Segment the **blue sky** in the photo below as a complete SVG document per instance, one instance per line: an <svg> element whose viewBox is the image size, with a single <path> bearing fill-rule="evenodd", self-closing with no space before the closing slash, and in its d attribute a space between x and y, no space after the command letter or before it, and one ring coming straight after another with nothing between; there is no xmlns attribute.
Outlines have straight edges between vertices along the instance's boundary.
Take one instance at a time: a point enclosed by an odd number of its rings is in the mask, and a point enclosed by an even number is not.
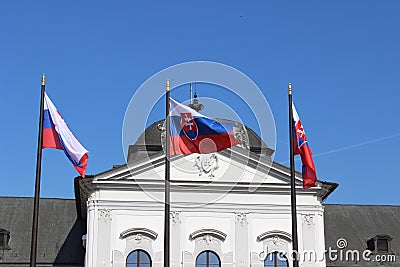
<svg viewBox="0 0 400 267"><path fill-rule="evenodd" d="M2 1L0 7L0 75L2 127L1 134L1 179L0 196L33 196L34 187L41 73L46 72L48 93L79 140L90 151L88 173L97 173L108 169L114 164L124 164L121 133L125 111L136 89L153 74L169 66L188 61L203 60L219 62L232 66L249 76L261 89L269 103L275 118L277 137L276 161L284 163L288 161L287 100L287 83L292 82L295 90L294 99L311 145L318 174L321 180L337 182L341 185L326 202L337 203L400 204L397 192L400 185L399 175L396 171L399 161L400 127L398 123L398 79L400 68L398 1L255 1L251 3L243 1L142 1L15 1ZM73 198L73 179L77 174L60 150L45 150L43 156L41 197ZM160 87L160 96L165 88Z"/></svg>

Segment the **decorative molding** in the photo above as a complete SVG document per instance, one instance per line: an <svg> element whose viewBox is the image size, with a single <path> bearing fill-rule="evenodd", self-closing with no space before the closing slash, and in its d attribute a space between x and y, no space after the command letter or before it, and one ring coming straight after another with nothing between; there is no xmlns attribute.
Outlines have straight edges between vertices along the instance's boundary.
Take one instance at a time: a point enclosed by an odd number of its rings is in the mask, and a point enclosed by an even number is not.
<svg viewBox="0 0 400 267"><path fill-rule="evenodd" d="M245 149L250 150L250 146L248 138L248 134L246 129L244 125L237 123L235 123L234 134L235 138L241 143L237 146L239 146Z"/></svg>
<svg viewBox="0 0 400 267"><path fill-rule="evenodd" d="M135 235L133 240L137 243L138 243L138 244L142 242L143 239L143 235L141 234L137 234Z"/></svg>
<svg viewBox="0 0 400 267"><path fill-rule="evenodd" d="M278 237L277 235L272 238L272 242L274 245L278 245L280 241L279 235Z"/></svg>
<svg viewBox="0 0 400 267"><path fill-rule="evenodd" d="M171 219L173 224L181 223L182 221L180 219L180 215L181 211L171 211L170 214L170 219Z"/></svg>
<svg viewBox="0 0 400 267"><path fill-rule="evenodd" d="M142 241L143 237L144 236L154 240L157 238L158 234L155 232L149 229L145 228L131 228L129 229L124 231L120 234L120 238L123 239L124 239L130 236L134 236L134 240L138 243L139 243Z"/></svg>
<svg viewBox="0 0 400 267"><path fill-rule="evenodd" d="M305 214L307 215L303 215L303 224L306 225L315 225L314 219L314 215L310 214Z"/></svg>
<svg viewBox="0 0 400 267"><path fill-rule="evenodd" d="M194 232L189 236L191 240L192 240L196 239L200 237L205 237L205 239L209 239L210 241L210 237L213 237L223 242L224 241L225 241L227 235L224 233L218 230L212 229L201 229Z"/></svg>
<svg viewBox="0 0 400 267"><path fill-rule="evenodd" d="M202 236L200 240L199 239L199 244L204 244L208 246L213 245L218 245L220 240L218 240L212 236L208 234L203 236Z"/></svg>
<svg viewBox="0 0 400 267"><path fill-rule="evenodd" d="M162 144L164 144L163 141L165 141L166 130L166 126L165 121L164 119L163 121L157 124L157 127L158 129L161 133Z"/></svg>
<svg viewBox="0 0 400 267"><path fill-rule="evenodd" d="M152 240L148 237L141 234L135 234L137 235L132 235L127 237L126 239L127 245L128 243L127 247L136 248L141 247L139 248L152 246L151 245Z"/></svg>
<svg viewBox="0 0 400 267"><path fill-rule="evenodd" d="M219 170L219 161L217 156L214 152L210 154L203 154L196 157L194 166L198 168L199 174L200 177L204 174L211 178L215 177L214 173L218 168Z"/></svg>
<svg viewBox="0 0 400 267"><path fill-rule="evenodd" d="M248 213L240 212L236 213L235 214L236 221L237 221L243 226L247 224L248 224L248 222L247 217Z"/></svg>
<svg viewBox="0 0 400 267"><path fill-rule="evenodd" d="M283 231L275 230L271 231L269 231L261 234L258 236L257 237L257 241L262 241L268 238L271 238L273 243L278 242L281 240L279 239L284 239L290 241L292 240L292 236L289 234Z"/></svg>
<svg viewBox="0 0 400 267"><path fill-rule="evenodd" d="M111 214L111 210L109 209L99 209L98 212L99 210L99 215L98 220L99 220L103 219L105 223L106 222L111 221L112 219Z"/></svg>

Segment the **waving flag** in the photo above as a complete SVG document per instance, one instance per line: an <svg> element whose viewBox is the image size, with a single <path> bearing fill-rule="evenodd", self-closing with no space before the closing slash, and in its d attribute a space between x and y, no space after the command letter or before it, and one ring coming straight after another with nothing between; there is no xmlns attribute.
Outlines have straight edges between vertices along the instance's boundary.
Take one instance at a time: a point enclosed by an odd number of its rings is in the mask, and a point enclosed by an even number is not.
<svg viewBox="0 0 400 267"><path fill-rule="evenodd" d="M306 136L304 129L297 112L293 103L292 102L293 116L294 144L294 154L296 155L300 154L303 166L302 165L303 188L307 189L308 188L315 186L316 180L317 180L316 171L312 157L312 153L308 142Z"/></svg>
<svg viewBox="0 0 400 267"><path fill-rule="evenodd" d="M234 124L228 123L221 123L209 118L186 106L177 102L170 98L170 155L174 155L196 153L207 154L223 150L241 143L234 138Z"/></svg>
<svg viewBox="0 0 400 267"><path fill-rule="evenodd" d="M42 148L53 148L63 150L65 154L82 177L84 178L88 159L88 152L78 141L69 129L67 125L62 117L46 93L45 92L44 107L43 130L43 141Z"/></svg>

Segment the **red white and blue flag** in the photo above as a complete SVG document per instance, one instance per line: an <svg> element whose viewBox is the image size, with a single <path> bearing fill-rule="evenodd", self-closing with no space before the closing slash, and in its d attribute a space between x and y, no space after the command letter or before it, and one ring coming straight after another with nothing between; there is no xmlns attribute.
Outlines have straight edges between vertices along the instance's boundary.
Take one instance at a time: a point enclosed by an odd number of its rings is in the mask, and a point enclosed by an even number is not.
<svg viewBox="0 0 400 267"><path fill-rule="evenodd" d="M317 179L315 166L312 157L312 153L308 142L306 136L303 126L301 122L298 114L293 103L292 104L293 116L294 146L294 154L296 155L300 154L302 162L302 170L303 184L303 188L308 189L306 188L314 187Z"/></svg>
<svg viewBox="0 0 400 267"><path fill-rule="evenodd" d="M234 136L234 124L230 123L221 123L209 118L186 106L170 98L170 155L176 155L196 153L205 154L216 152L229 148L240 143Z"/></svg>
<svg viewBox="0 0 400 267"><path fill-rule="evenodd" d="M65 154L82 177L85 177L85 173L88 159L88 152L78 141L69 129L67 125L61 115L45 92L44 105L43 130L43 139L42 148L53 148L63 150Z"/></svg>

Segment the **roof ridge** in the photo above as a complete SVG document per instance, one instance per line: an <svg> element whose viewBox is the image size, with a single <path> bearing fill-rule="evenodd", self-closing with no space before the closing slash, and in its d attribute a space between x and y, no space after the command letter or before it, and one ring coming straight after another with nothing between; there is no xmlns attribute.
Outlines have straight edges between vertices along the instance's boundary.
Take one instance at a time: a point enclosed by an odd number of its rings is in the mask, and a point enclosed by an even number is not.
<svg viewBox="0 0 400 267"><path fill-rule="evenodd" d="M346 203L342 204L338 203L334 203L328 204L324 203L323 206L356 206L373 207L396 207L400 208L400 205L390 204L359 204L355 203L355 204Z"/></svg>
<svg viewBox="0 0 400 267"><path fill-rule="evenodd" d="M0 196L0 199L32 199L35 197L25 196ZM65 198L49 197L40 197L41 200L76 200L73 198Z"/></svg>

